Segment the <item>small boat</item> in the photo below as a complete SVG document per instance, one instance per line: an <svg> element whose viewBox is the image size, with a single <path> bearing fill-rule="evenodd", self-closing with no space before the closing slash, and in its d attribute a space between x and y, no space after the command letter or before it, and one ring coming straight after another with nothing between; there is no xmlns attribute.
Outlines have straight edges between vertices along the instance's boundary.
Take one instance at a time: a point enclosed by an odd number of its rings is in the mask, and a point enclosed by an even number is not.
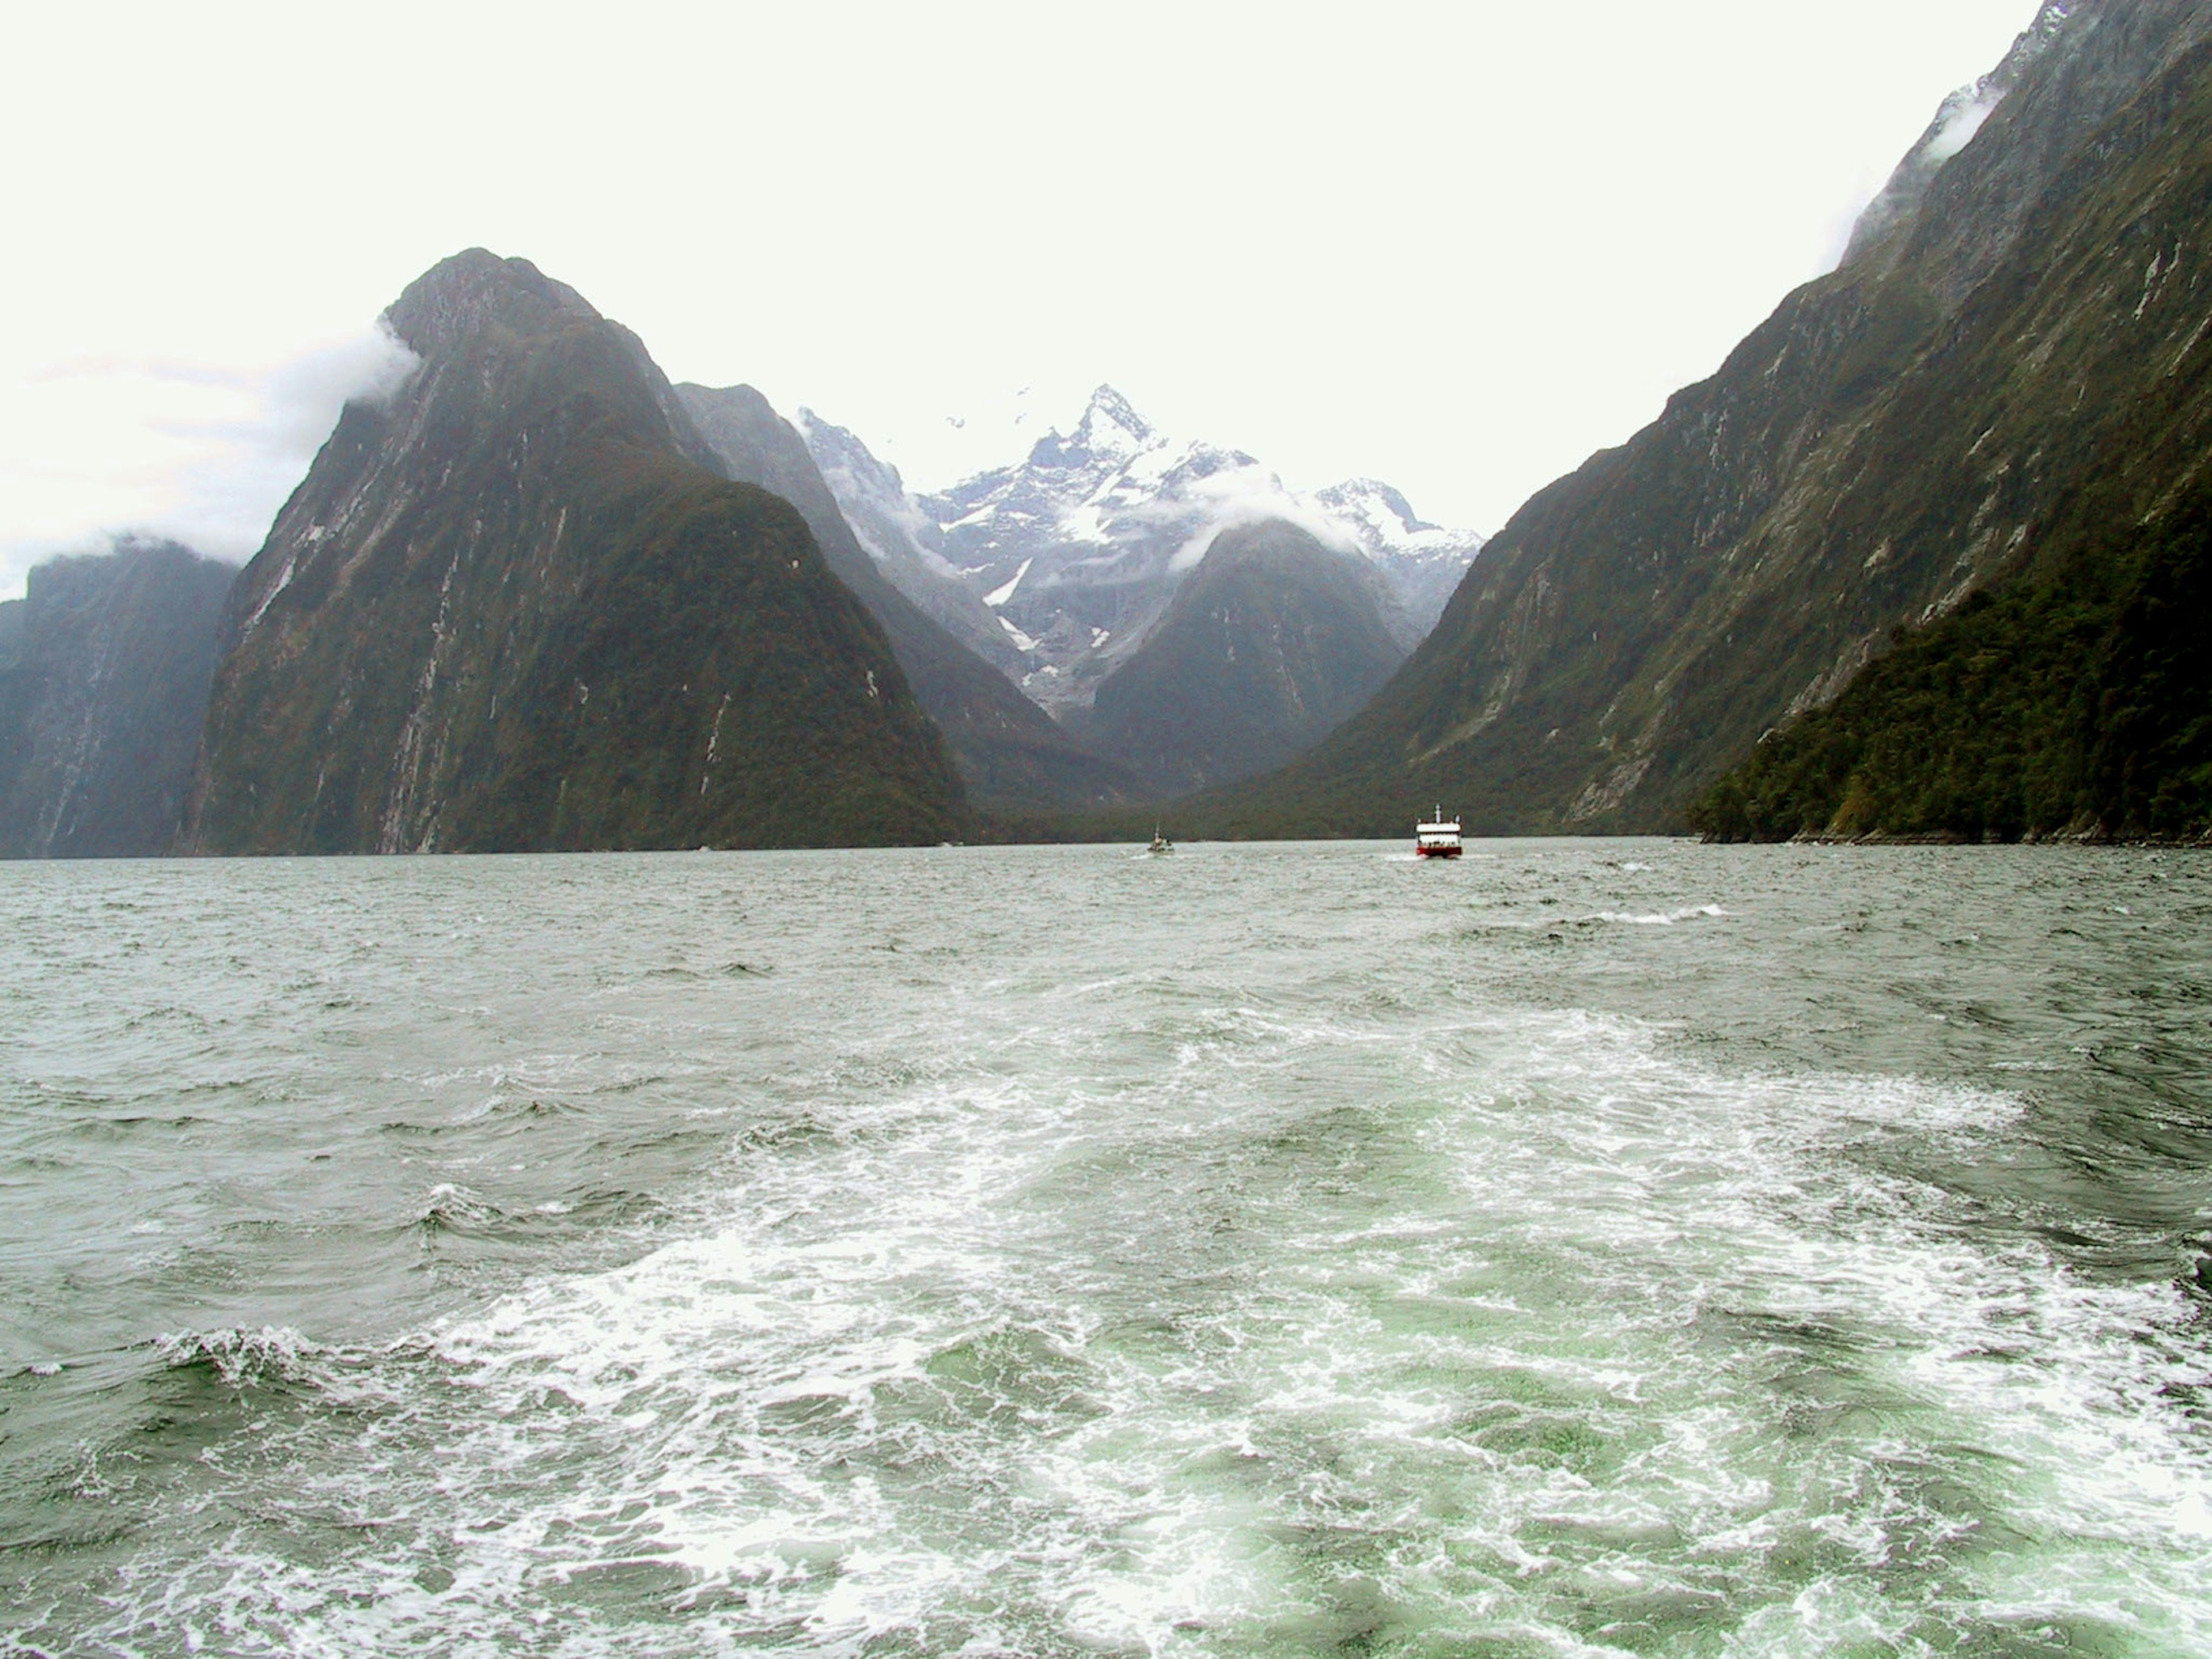
<svg viewBox="0 0 2212 1659"><path fill-rule="evenodd" d="M1149 853L1156 854L1170 854L1175 850L1172 842L1161 833L1160 826L1156 823L1155 834L1148 848Z"/></svg>
<svg viewBox="0 0 2212 1659"><path fill-rule="evenodd" d="M1416 828L1416 856L1422 858L1457 858L1462 855L1461 825L1457 819L1444 819L1439 805L1433 808L1433 821L1418 823Z"/></svg>

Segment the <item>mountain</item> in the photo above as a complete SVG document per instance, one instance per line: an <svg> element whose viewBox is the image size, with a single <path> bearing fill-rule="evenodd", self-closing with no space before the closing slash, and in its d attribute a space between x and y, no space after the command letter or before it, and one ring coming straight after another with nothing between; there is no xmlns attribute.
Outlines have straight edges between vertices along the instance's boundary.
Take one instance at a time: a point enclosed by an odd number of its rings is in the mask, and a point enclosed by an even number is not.
<svg viewBox="0 0 2212 1659"><path fill-rule="evenodd" d="M1139 787L1133 778L1091 754L1024 696L1008 679L890 579L899 562L880 564L864 550L799 433L749 386L715 390L686 384L675 393L711 453L714 465L729 477L763 488L793 503L805 520L832 572L859 598L883 629L915 695L943 733L972 798L981 805L1032 810L1105 805L1129 799ZM994 635L997 626L971 594L968 599Z"/></svg>
<svg viewBox="0 0 2212 1659"><path fill-rule="evenodd" d="M981 473L918 502L939 528L945 557L982 595L1027 659L1022 689L1054 713L1088 704L1092 691L1160 617L1183 569L1195 562L1197 546L1232 485L1247 488L1258 464L1249 456L1203 444L1175 445L1164 441L1111 386L1097 388L1073 434L1048 433L1018 464Z"/></svg>
<svg viewBox="0 0 2212 1659"><path fill-rule="evenodd" d="M0 604L0 858L151 856L167 851L181 821L209 693L224 602L238 569L170 541L125 537L106 554L58 556L32 569L23 599Z"/></svg>
<svg viewBox="0 0 2212 1659"><path fill-rule="evenodd" d="M714 453L637 339L527 263L473 249L443 262L406 289L384 320L421 362L386 403L351 403L231 593L184 844L198 853L521 850L934 842L967 822L957 779L876 623L830 570L800 514L772 494L716 476Z"/></svg>
<svg viewBox="0 0 2212 1659"><path fill-rule="evenodd" d="M997 616L945 556L942 528L921 510L896 468L878 459L856 434L800 408L795 423L857 540L884 576L915 605L966 647L1012 679L1018 680L1030 666Z"/></svg>
<svg viewBox="0 0 2212 1659"><path fill-rule="evenodd" d="M1419 519L1404 495L1389 484L1370 478L1358 478L1315 492L1312 501L1332 521L1350 530L1358 550L1385 578L1402 617L1401 628L1409 651L1432 630L1443 611L1486 541L1479 532L1437 526Z"/></svg>
<svg viewBox="0 0 2212 1659"><path fill-rule="evenodd" d="M1086 709L1097 688L1139 648L1215 533L1230 526L1282 519L1371 561L1389 586L1389 625L1408 647L1431 627L1449 593L1483 544L1480 536L1422 523L1398 492L1373 480L1355 480L1311 496L1296 495L1249 454L1200 442L1178 443L1160 433L1110 386L1097 387L1072 433L1049 432L1018 463L978 474L945 490L916 497L848 431L807 416L808 443L847 514L892 574L903 568L941 587L949 575L981 600L1016 651L1022 690L1056 715Z"/></svg>
<svg viewBox="0 0 2212 1659"><path fill-rule="evenodd" d="M1196 568L1177 586L1160 620L1139 647L1101 682L1082 732L1105 753L1128 764L1167 795L1237 781L1283 763L1321 738L1368 699L1404 657L1406 647L1384 618L1389 595L1373 569L1356 556L1329 547L1296 524L1273 520L1226 529L1214 538Z"/></svg>
<svg viewBox="0 0 2212 1659"><path fill-rule="evenodd" d="M2014 563L1950 611L1905 629L1833 699L1783 722L1691 807L1694 826L1725 841L1813 836L1995 840L2039 837L2212 838L2212 655L2203 640L2212 602L2212 484L2203 474L2212 444L2212 351L2201 348L2212 307L2180 273L2212 252L2202 228L2212 204L2212 44L2203 44L2160 74L2096 140L2093 212L2028 225L2041 244L2036 277L2007 320L2028 313L2043 327L2025 343L2045 363L2014 382L2051 410L2074 385L2101 404L2069 487L2033 524ZM1975 340L1981 351L2007 356L2019 342L2000 333Z"/></svg>
<svg viewBox="0 0 2212 1659"><path fill-rule="evenodd" d="M1839 270L1791 294L1709 380L1677 393L1654 424L1536 495L1486 548L1431 635L1369 707L1311 755L1228 803L1219 826L1315 833L1395 833L1419 802L1456 801L1471 827L1489 831L1669 830L1767 731L1830 703L1878 656L1958 611L1970 595L2042 580L2082 580L2075 548L2183 509L2201 451L2197 381L2212 325L2212 288L2200 283L2211 132L2197 106L2212 12L2197 0L2052 0L1996 73L1948 107L1869 213Z"/></svg>

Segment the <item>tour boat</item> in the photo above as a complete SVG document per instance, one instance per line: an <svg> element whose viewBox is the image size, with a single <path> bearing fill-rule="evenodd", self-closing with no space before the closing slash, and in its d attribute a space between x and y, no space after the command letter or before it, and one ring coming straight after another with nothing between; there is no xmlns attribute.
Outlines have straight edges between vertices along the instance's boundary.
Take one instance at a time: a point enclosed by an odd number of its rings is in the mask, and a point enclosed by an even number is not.
<svg viewBox="0 0 2212 1659"><path fill-rule="evenodd" d="M1419 823L1416 828L1416 856L1423 858L1456 858L1462 855L1461 825L1457 819L1444 820L1439 805L1433 808L1433 821Z"/></svg>
<svg viewBox="0 0 2212 1659"><path fill-rule="evenodd" d="M1156 823L1155 835L1147 850L1153 854L1168 854L1174 852L1173 843L1162 834L1159 825Z"/></svg>

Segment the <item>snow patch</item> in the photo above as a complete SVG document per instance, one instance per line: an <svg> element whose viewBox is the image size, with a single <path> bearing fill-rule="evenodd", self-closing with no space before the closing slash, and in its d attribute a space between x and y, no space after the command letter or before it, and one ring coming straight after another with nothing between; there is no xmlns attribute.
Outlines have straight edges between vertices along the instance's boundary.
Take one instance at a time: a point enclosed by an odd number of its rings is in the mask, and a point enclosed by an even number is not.
<svg viewBox="0 0 2212 1659"><path fill-rule="evenodd" d="M1012 577L1001 586L985 596L985 603L995 610L1011 599L1034 562L1034 556L1024 560Z"/></svg>

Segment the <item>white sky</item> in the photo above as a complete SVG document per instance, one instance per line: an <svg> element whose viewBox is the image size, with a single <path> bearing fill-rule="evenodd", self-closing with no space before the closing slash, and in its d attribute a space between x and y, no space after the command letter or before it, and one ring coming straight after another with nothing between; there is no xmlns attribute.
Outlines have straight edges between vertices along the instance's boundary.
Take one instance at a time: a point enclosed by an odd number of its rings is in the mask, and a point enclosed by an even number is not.
<svg viewBox="0 0 2212 1659"><path fill-rule="evenodd" d="M1493 532L1529 493L1654 417L1669 391L1705 375L1788 289L1832 264L1850 220L1953 89L1996 64L2035 0L1467 0L1453 4L1012 3L538 4L99 5L18 8L0 117L10 253L0 270L0 599L35 558L123 526L158 529L234 558L249 556L374 354L371 319L422 268L472 243L528 258L640 332L672 379L757 384L787 414L801 404L854 430L923 488L1017 456L1044 427L1072 425L1091 385L1109 380L1165 429L1249 450L1301 489L1365 473L1395 483L1428 519Z"/></svg>

